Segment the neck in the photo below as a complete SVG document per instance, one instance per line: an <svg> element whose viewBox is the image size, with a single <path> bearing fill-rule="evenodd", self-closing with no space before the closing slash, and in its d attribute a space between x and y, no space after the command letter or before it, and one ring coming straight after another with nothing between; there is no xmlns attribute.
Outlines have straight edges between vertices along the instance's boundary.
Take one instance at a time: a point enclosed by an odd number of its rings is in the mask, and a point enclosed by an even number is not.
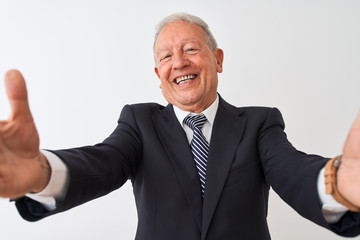
<svg viewBox="0 0 360 240"><path fill-rule="evenodd" d="M189 105L173 104L174 105L180 109L187 112L195 113L197 114L202 112L212 105L216 99L217 97L217 93L212 100L204 104L205 103L193 104Z"/></svg>

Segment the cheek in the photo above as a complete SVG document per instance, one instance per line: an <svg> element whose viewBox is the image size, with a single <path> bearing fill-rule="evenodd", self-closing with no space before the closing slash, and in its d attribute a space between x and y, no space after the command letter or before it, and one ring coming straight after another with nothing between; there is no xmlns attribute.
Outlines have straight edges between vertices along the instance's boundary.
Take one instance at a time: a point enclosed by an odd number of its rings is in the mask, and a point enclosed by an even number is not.
<svg viewBox="0 0 360 240"><path fill-rule="evenodd" d="M160 67L159 68L159 75L160 79L165 80L167 80L169 76L170 72L170 68L168 66L164 65Z"/></svg>
<svg viewBox="0 0 360 240"><path fill-rule="evenodd" d="M166 80L162 79L161 82L160 87L163 94L163 95L167 95L171 92L171 88L170 83Z"/></svg>
<svg viewBox="0 0 360 240"><path fill-rule="evenodd" d="M165 87L169 84L167 80L163 75L160 80L162 86Z"/></svg>

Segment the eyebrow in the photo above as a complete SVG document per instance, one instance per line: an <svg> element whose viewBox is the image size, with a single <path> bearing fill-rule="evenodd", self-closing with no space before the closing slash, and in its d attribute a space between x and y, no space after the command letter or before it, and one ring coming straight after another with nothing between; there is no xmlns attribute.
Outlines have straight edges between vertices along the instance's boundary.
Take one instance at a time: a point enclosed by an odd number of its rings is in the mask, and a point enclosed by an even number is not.
<svg viewBox="0 0 360 240"><path fill-rule="evenodd" d="M200 42L195 39L184 39L179 43L183 44L190 43L197 43ZM159 53L160 52L168 50L170 48L165 47L163 48L161 48L156 51L155 50L155 54Z"/></svg>

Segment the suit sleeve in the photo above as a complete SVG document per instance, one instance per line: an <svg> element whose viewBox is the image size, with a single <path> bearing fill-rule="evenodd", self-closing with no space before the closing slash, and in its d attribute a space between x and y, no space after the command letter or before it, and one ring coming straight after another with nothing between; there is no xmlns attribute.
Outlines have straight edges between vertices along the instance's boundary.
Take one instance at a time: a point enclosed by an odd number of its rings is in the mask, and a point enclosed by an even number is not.
<svg viewBox="0 0 360 240"><path fill-rule="evenodd" d="M322 207L317 190L317 181L318 175L328 159L316 155L306 154L295 149L287 139L284 129L284 123L280 112L276 109L271 109L258 134L259 153L265 176L266 181L280 197L302 216L340 235L348 237L355 236L360 233L360 214L349 212L336 224L328 224L325 220L321 212Z"/></svg>
<svg viewBox="0 0 360 240"><path fill-rule="evenodd" d="M117 127L111 135L101 143L91 146L71 149L51 151L61 158L69 169L69 183L67 192L63 201L57 201L55 210L50 212L43 208L41 204L31 199L24 197L16 200L16 205L21 216L25 219L31 221L35 221L53 214L67 210L94 199L105 195L122 186L128 179L134 180L138 164L139 163L142 150L142 140L132 111L130 106L125 106L119 118Z"/></svg>

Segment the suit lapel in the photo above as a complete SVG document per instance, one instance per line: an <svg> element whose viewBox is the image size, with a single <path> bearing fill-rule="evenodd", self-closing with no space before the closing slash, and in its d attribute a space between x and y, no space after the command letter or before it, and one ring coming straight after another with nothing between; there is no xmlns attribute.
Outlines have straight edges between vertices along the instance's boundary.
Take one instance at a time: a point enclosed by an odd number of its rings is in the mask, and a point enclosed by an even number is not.
<svg viewBox="0 0 360 240"><path fill-rule="evenodd" d="M201 219L202 215L202 201L199 176L197 172L191 151L184 131L176 117L172 105L168 105L168 106L152 116L155 128L167 154L173 166L183 191L189 204L193 209L195 219L200 231L202 223Z"/></svg>
<svg viewBox="0 0 360 240"><path fill-rule="evenodd" d="M208 160L205 193L203 205L202 226L202 239L205 239L209 226L221 194L228 175L237 149L242 137L246 123L246 118L241 117L224 106L226 105L230 108L236 109L225 102L225 101L220 98L219 106L213 126Z"/></svg>

